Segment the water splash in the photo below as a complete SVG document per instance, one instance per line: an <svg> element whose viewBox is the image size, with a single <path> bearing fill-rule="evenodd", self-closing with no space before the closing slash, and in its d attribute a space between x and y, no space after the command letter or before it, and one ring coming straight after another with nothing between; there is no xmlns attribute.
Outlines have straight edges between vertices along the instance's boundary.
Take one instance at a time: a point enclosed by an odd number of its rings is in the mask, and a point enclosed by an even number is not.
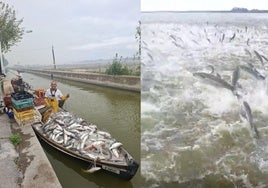
<svg viewBox="0 0 268 188"><path fill-rule="evenodd" d="M186 187L191 185L220 184L235 186L254 187L268 186L267 175L267 159L268 129L266 125L268 117L267 80L258 80L245 72L241 72L238 82L241 87L237 89L242 98L238 99L231 91L193 76L193 72L210 72L209 65L214 66L214 73L219 74L226 82L231 83L233 71L240 65L252 64L265 75L267 75L267 65L262 65L254 54L254 49L261 54L268 54L265 46L268 42L267 29L268 17L262 17L262 23L255 24L257 19L251 15L247 18L243 17L240 22L231 20L224 20L220 19L207 22L192 15L187 15L186 19L172 17L171 21L145 21L142 27L144 47L142 57L143 61L142 74L142 101L141 105L142 113L141 121L142 129L141 141L142 145L141 173L145 180L146 187L159 187L165 185L182 185ZM256 138L248 123L241 115L243 101L247 101L252 110L254 124L260 132L260 139Z"/></svg>

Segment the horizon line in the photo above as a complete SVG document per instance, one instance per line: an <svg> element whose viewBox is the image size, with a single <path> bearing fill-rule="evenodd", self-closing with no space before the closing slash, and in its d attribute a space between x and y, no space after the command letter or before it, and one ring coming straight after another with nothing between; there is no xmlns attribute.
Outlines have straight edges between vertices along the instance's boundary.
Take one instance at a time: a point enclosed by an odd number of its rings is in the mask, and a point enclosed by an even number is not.
<svg viewBox="0 0 268 188"><path fill-rule="evenodd" d="M182 13L197 12L217 12L234 13L268 13L268 10L251 9L251 10L244 11L238 10L234 11L233 9L229 10L153 10L141 11L141 13L145 13L160 12L178 12Z"/></svg>

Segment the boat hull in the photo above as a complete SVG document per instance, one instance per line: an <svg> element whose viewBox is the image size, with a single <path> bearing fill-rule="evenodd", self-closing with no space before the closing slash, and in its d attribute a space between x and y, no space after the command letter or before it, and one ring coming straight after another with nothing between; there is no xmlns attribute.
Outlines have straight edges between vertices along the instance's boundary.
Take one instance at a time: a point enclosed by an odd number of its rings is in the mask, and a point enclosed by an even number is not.
<svg viewBox="0 0 268 188"><path fill-rule="evenodd" d="M136 173L139 167L139 164L133 159L129 160L127 164L117 164L116 162L108 161L101 161L103 160L93 161L95 160L88 157L83 156L69 149L67 149L61 145L58 144L52 140L51 140L42 134L39 130L37 126L41 126L38 124L33 124L32 127L36 135L45 142L54 148L76 159L89 163L90 167L91 166L95 165L105 171L122 179L127 180L131 180Z"/></svg>

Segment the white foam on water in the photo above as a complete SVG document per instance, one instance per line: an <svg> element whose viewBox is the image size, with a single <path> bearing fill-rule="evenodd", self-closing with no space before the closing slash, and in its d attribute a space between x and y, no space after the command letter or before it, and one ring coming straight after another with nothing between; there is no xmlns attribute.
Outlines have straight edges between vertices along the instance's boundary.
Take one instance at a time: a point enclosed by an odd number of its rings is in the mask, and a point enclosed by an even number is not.
<svg viewBox="0 0 268 188"><path fill-rule="evenodd" d="M262 172L268 174L268 159L264 160L266 159L261 158L259 162L259 167Z"/></svg>
<svg viewBox="0 0 268 188"><path fill-rule="evenodd" d="M247 33L245 29L244 18L243 23L235 24L228 22L214 24L198 23L179 23L173 22L142 24L143 40L146 44L143 53L143 61L144 65L143 76L152 80L145 89L141 107L142 119L150 125L142 125L141 146L142 151L141 166L141 172L147 181L151 180L155 182L154 186L160 185L156 182L185 182L195 179L201 179L210 174L222 174L231 182L242 182L243 187L250 187L255 179L259 179L257 170L266 173L267 163L262 156L267 153L264 148L268 143L265 133L261 134L262 143L257 142L247 120L240 115L244 100L249 104L253 115L253 122L259 130L265 131L265 122L268 118L268 86L267 81L259 80L248 74L241 71L241 76L238 82L243 87L238 89L242 96L240 100L229 90L193 76L193 72L210 72L208 65L214 66L215 72L220 74L222 79L231 84L232 74L238 65L254 64L262 74L267 75L253 51L255 50L264 55L268 54L265 45L268 40L267 35L267 26L255 26L247 25ZM260 178L259 186L268 184ZM225 39L221 42L219 41L225 33ZM251 56L245 52L245 48L250 51ZM251 176L244 172L252 170ZM236 33L234 40L229 39ZM248 155L251 155L253 160L249 160ZM249 37L250 45L246 45Z"/></svg>
<svg viewBox="0 0 268 188"><path fill-rule="evenodd" d="M143 115L147 113L148 112L159 112L160 109L154 104L147 102L143 102L141 105L141 114Z"/></svg>

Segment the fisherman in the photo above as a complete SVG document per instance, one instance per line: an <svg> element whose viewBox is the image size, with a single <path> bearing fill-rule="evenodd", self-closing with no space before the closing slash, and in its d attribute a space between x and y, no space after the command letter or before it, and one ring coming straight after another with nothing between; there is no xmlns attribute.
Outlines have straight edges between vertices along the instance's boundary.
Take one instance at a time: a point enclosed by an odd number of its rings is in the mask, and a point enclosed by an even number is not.
<svg viewBox="0 0 268 188"><path fill-rule="evenodd" d="M24 85L23 81L22 74L18 69L17 71L18 81L17 82L18 88L18 92L24 92Z"/></svg>
<svg viewBox="0 0 268 188"><path fill-rule="evenodd" d="M57 83L56 81L52 81L49 89L46 90L45 97L50 98L50 99L54 97L55 97L58 102L58 106L61 108L63 106L66 99L69 98L69 94L68 93L65 97L59 89L57 89Z"/></svg>
<svg viewBox="0 0 268 188"><path fill-rule="evenodd" d="M23 82L22 79L22 74L18 69L17 71L18 75L17 73L18 79L18 85L21 86Z"/></svg>

